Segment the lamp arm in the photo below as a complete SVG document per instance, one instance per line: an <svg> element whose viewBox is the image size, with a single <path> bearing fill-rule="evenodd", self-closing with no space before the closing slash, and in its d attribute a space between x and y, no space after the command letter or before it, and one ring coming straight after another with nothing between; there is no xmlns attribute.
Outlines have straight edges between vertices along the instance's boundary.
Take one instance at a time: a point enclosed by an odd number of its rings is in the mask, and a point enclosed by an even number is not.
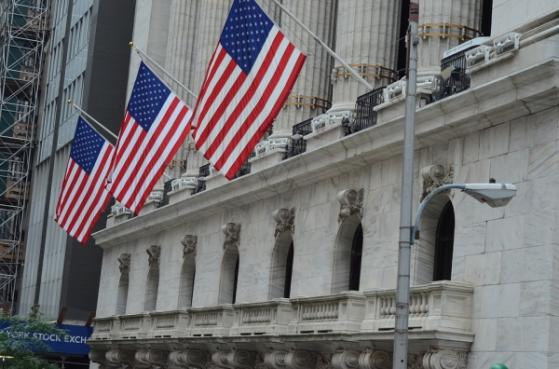
<svg viewBox="0 0 559 369"><path fill-rule="evenodd" d="M446 184L437 188L427 195L421 202L416 212L416 216L412 231L412 246L414 241L416 232L419 232L421 227L421 218L425 209L427 205L434 197L443 192L453 189L457 189L464 190L466 186L463 184Z"/></svg>

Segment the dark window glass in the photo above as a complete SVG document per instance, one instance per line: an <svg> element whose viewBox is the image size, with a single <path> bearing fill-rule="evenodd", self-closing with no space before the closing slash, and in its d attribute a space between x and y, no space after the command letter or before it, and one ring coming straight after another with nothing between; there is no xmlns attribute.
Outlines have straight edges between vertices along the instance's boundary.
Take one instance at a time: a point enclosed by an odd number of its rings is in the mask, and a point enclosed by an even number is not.
<svg viewBox="0 0 559 369"><path fill-rule="evenodd" d="M455 220L453 207L451 202L449 201L444 207L439 218L436 234L434 267L433 276L433 281L442 280L450 280L452 272L453 246L454 236Z"/></svg>

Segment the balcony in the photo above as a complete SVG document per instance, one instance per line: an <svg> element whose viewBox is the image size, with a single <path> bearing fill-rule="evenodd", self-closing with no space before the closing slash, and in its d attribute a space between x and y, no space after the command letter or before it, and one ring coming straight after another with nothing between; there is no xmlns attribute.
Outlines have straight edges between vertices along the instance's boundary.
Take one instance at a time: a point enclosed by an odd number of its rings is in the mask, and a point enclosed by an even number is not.
<svg viewBox="0 0 559 369"><path fill-rule="evenodd" d="M285 154L285 159L296 156L305 152L306 150L306 141L304 137L312 132L312 117L304 121L297 124L293 126L292 131L293 136L292 137L291 143L287 150Z"/></svg>
<svg viewBox="0 0 559 369"><path fill-rule="evenodd" d="M251 335L255 336L262 335L276 335L289 333L289 325L293 319L294 315L293 308L289 299L274 299L276 300L260 303L251 303L234 305L235 314L234 323L230 333L233 336L244 336Z"/></svg>
<svg viewBox="0 0 559 369"><path fill-rule="evenodd" d="M375 290L366 292L350 291L334 295L288 299L279 299L258 303L248 303L197 308L178 311L156 312L101 318L96 319L92 342L108 340L124 340L189 337L194 338L217 337L293 336L370 333L376 334L393 331L395 314L395 290ZM412 287L410 303L410 330L414 332L440 332L463 335L471 335L471 325L473 290L472 286L462 283L443 281L420 286Z"/></svg>

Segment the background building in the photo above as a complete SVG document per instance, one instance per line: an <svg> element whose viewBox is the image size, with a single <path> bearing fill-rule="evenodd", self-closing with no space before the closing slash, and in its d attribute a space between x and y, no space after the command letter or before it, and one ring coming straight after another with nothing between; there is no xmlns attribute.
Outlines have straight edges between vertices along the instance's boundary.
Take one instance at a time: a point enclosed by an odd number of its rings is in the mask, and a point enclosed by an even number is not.
<svg viewBox="0 0 559 369"><path fill-rule="evenodd" d="M19 314L26 315L35 304L45 318L85 322L93 316L97 297L92 291L97 290L100 270L101 250L92 242L84 248L65 234L52 219L61 181L66 167L78 113L66 102L69 98L114 131L118 131L124 107L130 51L128 45L132 29L134 1L86 0L68 1L58 0L48 2L50 16L49 37L44 49L45 63L41 86L41 106L36 137L37 141L32 170L33 181L30 194L29 211L29 223L26 230L26 255L19 302Z"/></svg>
<svg viewBox="0 0 559 369"><path fill-rule="evenodd" d="M261 142L243 175L229 183L189 152L186 172L177 179L158 208L155 204L133 219L122 211L114 211L108 227L94 236L104 252L91 360L108 369L122 366L176 368L203 367L297 369L390 369L394 321L405 90L403 44L409 2L356 0L283 2L348 60L376 88L364 90L267 1L259 1L311 59L269 137ZM419 60L415 202L443 183L486 182L491 178L516 184L519 195L505 208L489 208L460 193L442 193L424 214L422 232L413 250L409 369L485 369L497 361L516 369L556 369L559 365L559 313L557 299L559 247L557 241L559 159L559 5L554 1L541 0L531 6L519 0L488 1L468 0L419 0ZM223 1L139 2L136 12L150 19L135 26L150 26L149 36L160 49L152 55L196 90L199 86L208 57L217 40L229 6ZM169 27L156 24L170 14ZM175 40L191 40L178 47Z"/></svg>

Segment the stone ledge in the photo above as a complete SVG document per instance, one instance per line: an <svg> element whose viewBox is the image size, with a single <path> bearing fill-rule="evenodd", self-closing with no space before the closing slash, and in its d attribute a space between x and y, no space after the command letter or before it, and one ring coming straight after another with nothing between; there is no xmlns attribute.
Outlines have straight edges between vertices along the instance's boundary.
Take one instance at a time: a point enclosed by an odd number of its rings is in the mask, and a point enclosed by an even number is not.
<svg viewBox="0 0 559 369"><path fill-rule="evenodd" d="M404 119L403 115L386 122L378 122L376 126L368 128L319 148L281 162L275 166L238 178L225 185L204 191L182 201L159 208L145 215L128 220L94 234L97 244L104 248L128 242L178 225L193 219L200 219L228 206L238 206L261 200L298 187L314 183L326 177L338 176L401 153L402 148ZM525 115L541 111L551 104L559 104L559 88L556 81L559 76L559 58L548 58L537 64L508 76L495 80L436 102L418 110L416 120L417 150L436 142L442 142ZM543 97L549 103L544 106L538 103Z"/></svg>

